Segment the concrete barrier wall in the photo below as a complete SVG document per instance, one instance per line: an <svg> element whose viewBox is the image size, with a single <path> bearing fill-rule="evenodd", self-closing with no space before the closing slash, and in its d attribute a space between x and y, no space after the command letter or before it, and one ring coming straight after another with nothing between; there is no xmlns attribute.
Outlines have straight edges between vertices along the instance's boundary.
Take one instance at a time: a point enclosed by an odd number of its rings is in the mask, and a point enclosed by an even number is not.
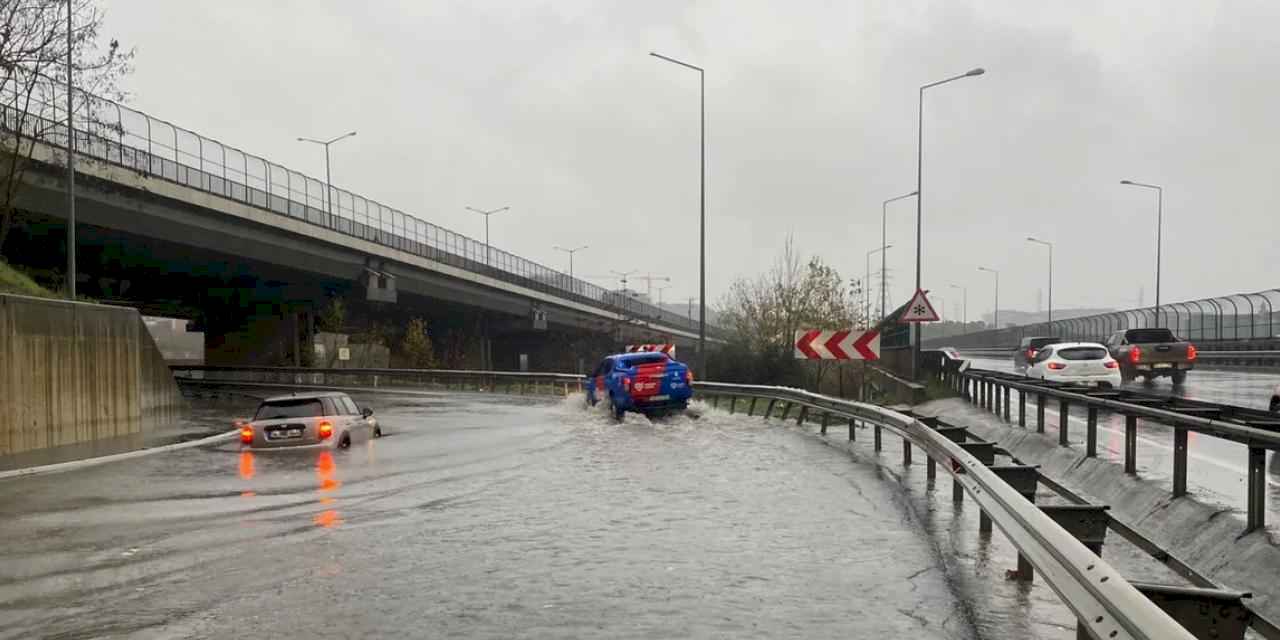
<svg viewBox="0 0 1280 640"><path fill-rule="evenodd" d="M133 309L0 294L0 468L12 468L126 451L142 446L146 432L182 418L187 405L138 313Z"/></svg>

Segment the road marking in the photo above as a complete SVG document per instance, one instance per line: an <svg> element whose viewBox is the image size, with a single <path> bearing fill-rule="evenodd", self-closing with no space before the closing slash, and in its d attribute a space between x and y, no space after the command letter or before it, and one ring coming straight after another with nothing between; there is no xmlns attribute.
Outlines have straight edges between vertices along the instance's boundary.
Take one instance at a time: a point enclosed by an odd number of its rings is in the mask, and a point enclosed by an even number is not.
<svg viewBox="0 0 1280 640"><path fill-rule="evenodd" d="M0 480L18 477L25 477L63 472L142 456L157 453L196 447L234 439L238 435L238 431L232 431L192 441L169 444L157 447L147 448L110 455L12 470L0 471Z"/></svg>

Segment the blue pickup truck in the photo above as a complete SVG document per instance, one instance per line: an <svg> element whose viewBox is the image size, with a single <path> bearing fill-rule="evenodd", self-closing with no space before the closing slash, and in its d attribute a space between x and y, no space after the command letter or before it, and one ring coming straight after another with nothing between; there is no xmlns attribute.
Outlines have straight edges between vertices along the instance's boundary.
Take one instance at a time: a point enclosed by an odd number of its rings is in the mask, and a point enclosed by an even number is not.
<svg viewBox="0 0 1280 640"><path fill-rule="evenodd" d="M584 379L584 389L588 404L594 406L600 402L607 402L613 416L620 420L627 411L639 412L648 416L659 415L684 410L692 396L693 374L687 366L660 352L642 352L611 355L604 358L592 373Z"/></svg>

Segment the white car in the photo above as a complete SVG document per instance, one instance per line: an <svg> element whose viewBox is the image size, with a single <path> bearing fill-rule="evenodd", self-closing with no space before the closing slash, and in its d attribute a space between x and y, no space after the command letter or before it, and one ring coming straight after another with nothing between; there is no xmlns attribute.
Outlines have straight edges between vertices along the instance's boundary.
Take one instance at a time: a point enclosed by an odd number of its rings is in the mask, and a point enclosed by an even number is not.
<svg viewBox="0 0 1280 640"><path fill-rule="evenodd" d="M256 449L298 447L348 448L353 444L382 436L382 432L370 408L361 409L346 393L334 392L319 393L303 393L267 398L261 402L252 421L236 421L241 443L246 447Z"/></svg>
<svg viewBox="0 0 1280 640"><path fill-rule="evenodd" d="M1060 382L1118 388L1122 383L1121 371L1118 363L1103 344L1084 342L1068 342L1054 344L1041 347L1026 369L1027 377Z"/></svg>

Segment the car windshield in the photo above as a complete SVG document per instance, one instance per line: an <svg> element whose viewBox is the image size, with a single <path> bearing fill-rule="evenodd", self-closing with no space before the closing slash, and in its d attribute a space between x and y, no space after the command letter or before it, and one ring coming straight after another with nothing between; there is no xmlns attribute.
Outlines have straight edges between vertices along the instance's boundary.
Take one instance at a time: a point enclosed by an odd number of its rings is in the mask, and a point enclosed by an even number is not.
<svg viewBox="0 0 1280 640"><path fill-rule="evenodd" d="M255 416L254 420L267 420L293 418L315 417L323 415L323 406L320 399L310 399L272 401L260 405Z"/></svg>
<svg viewBox="0 0 1280 640"><path fill-rule="evenodd" d="M1077 361L1086 360L1104 360L1108 355L1107 349L1099 347L1071 347L1069 348L1059 349L1056 353L1057 356L1065 360Z"/></svg>
<svg viewBox="0 0 1280 640"><path fill-rule="evenodd" d="M667 355L659 354L651 354L628 358L620 361L620 365L625 368L633 368L642 365L664 363L668 361Z"/></svg>
<svg viewBox="0 0 1280 640"><path fill-rule="evenodd" d="M1169 329L1155 328L1150 329L1138 329L1129 331L1126 335L1127 340L1131 343L1149 343L1176 342L1177 340Z"/></svg>

